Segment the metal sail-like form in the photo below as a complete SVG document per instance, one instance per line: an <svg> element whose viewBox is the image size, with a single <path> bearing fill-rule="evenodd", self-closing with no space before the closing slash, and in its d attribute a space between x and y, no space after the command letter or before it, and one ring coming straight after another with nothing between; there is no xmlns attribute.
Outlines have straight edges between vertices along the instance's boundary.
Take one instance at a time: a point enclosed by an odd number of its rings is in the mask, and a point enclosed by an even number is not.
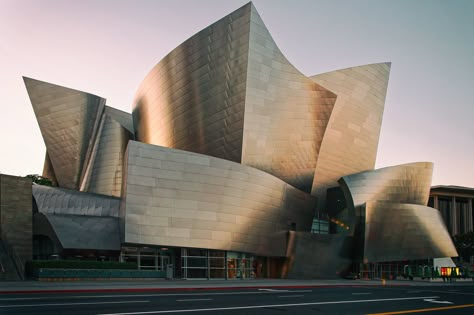
<svg viewBox="0 0 474 315"><path fill-rule="evenodd" d="M39 125L58 184L61 188L78 189L80 185L84 165L88 159L89 149L96 133L100 116L104 107L105 99L88 93L71 89L45 82L24 77L24 81Z"/></svg>

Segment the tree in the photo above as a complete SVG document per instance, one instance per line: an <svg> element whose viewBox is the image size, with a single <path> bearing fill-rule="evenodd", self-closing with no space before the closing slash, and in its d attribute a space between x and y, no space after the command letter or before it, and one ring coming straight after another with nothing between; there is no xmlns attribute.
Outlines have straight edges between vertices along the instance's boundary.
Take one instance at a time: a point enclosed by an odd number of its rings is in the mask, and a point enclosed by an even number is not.
<svg viewBox="0 0 474 315"><path fill-rule="evenodd" d="M454 236L454 244L457 250L460 257L461 258L465 261L470 261L470 257L474 255L474 232L472 231L467 233Z"/></svg>
<svg viewBox="0 0 474 315"><path fill-rule="evenodd" d="M54 185L53 184L51 180L47 178L37 174L31 174L26 176L27 178L31 178L33 182L39 185L50 186Z"/></svg>

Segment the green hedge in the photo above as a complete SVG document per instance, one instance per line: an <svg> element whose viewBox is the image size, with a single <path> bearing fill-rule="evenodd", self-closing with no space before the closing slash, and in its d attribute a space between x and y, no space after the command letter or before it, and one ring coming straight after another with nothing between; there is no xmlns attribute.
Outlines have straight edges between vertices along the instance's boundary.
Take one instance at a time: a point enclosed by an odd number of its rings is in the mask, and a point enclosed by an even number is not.
<svg viewBox="0 0 474 315"><path fill-rule="evenodd" d="M32 276L36 279L43 279L54 278L58 279L62 278L89 279L100 278L104 279L113 278L124 278L122 279L131 278L166 278L166 271L144 270L126 270L82 269L46 269L42 268L37 270L38 272Z"/></svg>
<svg viewBox="0 0 474 315"><path fill-rule="evenodd" d="M124 263L105 261L107 262L95 261L73 260L36 260L32 261L28 261L25 266L27 273L36 269L45 268L68 269L118 269L127 270L138 269L136 263Z"/></svg>

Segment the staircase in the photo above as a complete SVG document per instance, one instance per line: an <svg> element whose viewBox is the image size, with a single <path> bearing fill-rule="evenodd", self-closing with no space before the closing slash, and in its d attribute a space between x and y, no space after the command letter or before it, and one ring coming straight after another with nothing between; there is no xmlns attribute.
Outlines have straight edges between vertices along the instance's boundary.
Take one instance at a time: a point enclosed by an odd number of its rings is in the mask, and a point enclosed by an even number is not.
<svg viewBox="0 0 474 315"><path fill-rule="evenodd" d="M18 281L22 279L17 269L13 259L6 249L6 248L2 239L0 239L0 281Z"/></svg>

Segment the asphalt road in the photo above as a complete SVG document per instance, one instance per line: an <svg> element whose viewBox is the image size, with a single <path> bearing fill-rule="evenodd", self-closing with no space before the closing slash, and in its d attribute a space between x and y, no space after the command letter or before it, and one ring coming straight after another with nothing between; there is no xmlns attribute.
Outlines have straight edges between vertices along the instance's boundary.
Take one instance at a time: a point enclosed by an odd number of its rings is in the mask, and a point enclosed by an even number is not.
<svg viewBox="0 0 474 315"><path fill-rule="evenodd" d="M216 290L141 292L116 292L33 294L0 294L0 314L104 314L116 315L165 314L224 314L228 315L241 314L368 314L407 314L421 311L425 314L474 314L474 284L454 284L443 286L371 286L294 288L288 289L279 288L271 289L222 289Z"/></svg>

